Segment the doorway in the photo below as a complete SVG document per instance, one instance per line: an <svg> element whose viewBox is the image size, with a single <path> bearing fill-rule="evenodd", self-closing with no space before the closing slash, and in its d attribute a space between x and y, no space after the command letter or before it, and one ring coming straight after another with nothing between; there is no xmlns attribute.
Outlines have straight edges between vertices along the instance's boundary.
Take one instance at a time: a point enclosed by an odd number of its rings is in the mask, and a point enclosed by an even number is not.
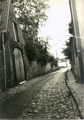
<svg viewBox="0 0 84 120"><path fill-rule="evenodd" d="M15 48L14 50L15 64L15 71L16 75L17 83L19 83L25 80L25 75L24 68L24 64L23 60L22 53L18 48Z"/></svg>

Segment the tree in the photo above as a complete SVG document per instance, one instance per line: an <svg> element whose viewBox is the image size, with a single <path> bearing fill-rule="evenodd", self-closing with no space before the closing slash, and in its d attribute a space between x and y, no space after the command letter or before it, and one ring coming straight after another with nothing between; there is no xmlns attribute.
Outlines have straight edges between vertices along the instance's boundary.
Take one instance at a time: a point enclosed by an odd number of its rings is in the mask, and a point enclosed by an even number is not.
<svg viewBox="0 0 84 120"><path fill-rule="evenodd" d="M29 40L26 44L25 47L26 52L28 59L30 63L35 60L36 60L37 55L36 54L36 48L34 43L31 43L33 42Z"/></svg>
<svg viewBox="0 0 84 120"><path fill-rule="evenodd" d="M72 37L70 37L68 42L66 42L66 44L67 48L63 50L63 52L66 57L67 60L68 58L71 62L72 58L72 50L71 45L72 39L71 41Z"/></svg>
<svg viewBox="0 0 84 120"><path fill-rule="evenodd" d="M27 38L27 40L30 39L35 40L37 36L39 25L43 23L43 20L44 22L47 18L47 14L46 16L45 11L48 7L47 3L46 2L48 1L44 0L15 0L17 1L13 0L14 8L16 16L17 17L20 24L21 24L24 35L26 32L27 36L26 40Z"/></svg>
<svg viewBox="0 0 84 120"><path fill-rule="evenodd" d="M37 38L38 33L39 25L42 25L43 21L45 21L47 18L47 14L46 16L45 12L48 7L47 0L14 0L12 1L14 6L15 14L19 22L23 33L23 37L24 37L26 43L25 47L28 59L29 59L29 62L33 62L31 61L36 60L39 62L37 63L41 62L41 64L46 64L47 60L46 62L47 58L47 47L45 46L45 42L42 43L41 40L39 43L38 40L38 36Z"/></svg>
<svg viewBox="0 0 84 120"><path fill-rule="evenodd" d="M74 30L73 23L72 20L69 24L69 33L73 35L74 35Z"/></svg>
<svg viewBox="0 0 84 120"><path fill-rule="evenodd" d="M56 58L54 58L54 56L49 54L48 57L48 62L52 63L51 64L51 68L53 68L53 66L57 67L58 65L58 59Z"/></svg>
<svg viewBox="0 0 84 120"><path fill-rule="evenodd" d="M66 42L66 44L67 48L63 50L63 52L66 57L66 59L69 59L71 64L72 62L72 45L74 43L72 43L74 39L75 41L74 37L70 37L69 40L69 42ZM74 30L73 23L72 20L69 24L69 33L72 35L74 35Z"/></svg>
<svg viewBox="0 0 84 120"><path fill-rule="evenodd" d="M42 64L40 65L46 65L48 61L48 50L47 52L48 43L42 40L43 41L39 41L36 47L37 53L37 62L40 63Z"/></svg>

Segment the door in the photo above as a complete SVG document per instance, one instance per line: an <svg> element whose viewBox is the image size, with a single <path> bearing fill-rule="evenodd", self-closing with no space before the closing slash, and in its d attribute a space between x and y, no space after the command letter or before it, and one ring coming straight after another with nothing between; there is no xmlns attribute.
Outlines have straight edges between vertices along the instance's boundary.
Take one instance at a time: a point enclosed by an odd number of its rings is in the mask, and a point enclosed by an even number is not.
<svg viewBox="0 0 84 120"><path fill-rule="evenodd" d="M23 59L21 51L17 48L16 47L14 51L15 61L15 68L16 72L15 70L17 82L19 83L25 80L25 76L24 67Z"/></svg>

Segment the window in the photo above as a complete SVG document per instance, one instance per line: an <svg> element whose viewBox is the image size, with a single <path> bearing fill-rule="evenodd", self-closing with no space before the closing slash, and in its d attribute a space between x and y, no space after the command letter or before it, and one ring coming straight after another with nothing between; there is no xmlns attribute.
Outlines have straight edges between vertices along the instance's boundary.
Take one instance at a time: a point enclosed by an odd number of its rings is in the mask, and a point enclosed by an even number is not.
<svg viewBox="0 0 84 120"><path fill-rule="evenodd" d="M12 26L13 24L13 29L14 33L15 41L19 41L18 32L17 26L13 21Z"/></svg>

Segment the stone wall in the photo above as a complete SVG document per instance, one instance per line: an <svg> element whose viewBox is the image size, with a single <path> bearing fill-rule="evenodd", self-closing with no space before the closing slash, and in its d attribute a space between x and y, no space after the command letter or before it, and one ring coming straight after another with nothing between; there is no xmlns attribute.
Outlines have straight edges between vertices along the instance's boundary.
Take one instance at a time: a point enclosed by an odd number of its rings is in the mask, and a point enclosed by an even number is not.
<svg viewBox="0 0 84 120"><path fill-rule="evenodd" d="M57 67L53 66L53 68L51 68L51 64L49 63L48 62L46 66L41 66L41 64L38 64L37 61L33 61L30 65L29 63L29 78L30 78L40 75L45 74L51 71L53 71L57 69Z"/></svg>
<svg viewBox="0 0 84 120"><path fill-rule="evenodd" d="M15 86L16 85L25 80L27 80L31 78L45 73L51 70L51 65L49 63L45 66L38 65L36 61L33 61L30 65L29 63L26 55L25 48L25 42L23 38L22 32L18 23L17 20L14 15L12 6L10 0L5 0L2 5L0 1L0 7L4 9L3 10L1 14L0 12L1 20L2 22L2 19L4 24L0 24L0 56L0 89L4 89ZM3 33L4 38L2 40L2 31ZM3 44L2 42L3 40ZM55 69L54 67L53 69Z"/></svg>

